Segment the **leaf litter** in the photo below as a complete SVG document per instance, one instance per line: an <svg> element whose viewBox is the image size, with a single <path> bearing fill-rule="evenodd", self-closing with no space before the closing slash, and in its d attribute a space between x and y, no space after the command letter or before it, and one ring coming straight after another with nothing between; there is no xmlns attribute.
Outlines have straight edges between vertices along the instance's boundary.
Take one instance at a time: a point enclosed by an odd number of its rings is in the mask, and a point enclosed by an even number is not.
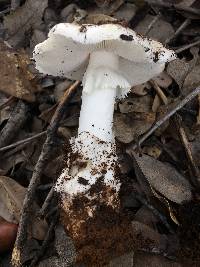
<svg viewBox="0 0 200 267"><path fill-rule="evenodd" d="M90 23L108 18L107 15L111 15L110 22L115 18L124 20L126 24L141 33L167 44L170 48L180 51L176 60L168 64L165 71L151 81L141 85L133 87L127 98L117 104L114 116L114 128L116 136L123 180L122 199L122 205L130 215L132 219L132 229L135 234L136 249L112 260L108 266L134 266L138 267L147 266L198 266L200 262L198 253L199 247L198 243L199 239L198 222L200 218L199 207L199 190L189 183L191 177L196 177L185 152L185 148L178 135L171 120L164 124L137 148L137 152L133 152L134 159L125 153L126 147L132 142L137 143L141 135L145 134L154 124L158 118L168 110L173 109L173 103L178 100L200 84L200 68L199 45L192 45L199 40L199 21L200 7L198 1L192 0L187 1L181 0L175 2L162 0L132 1L94 0L86 1L61 1L34 0L19 1L20 5L12 9L10 1L4 0L0 8L0 63L1 67L0 78L0 126L1 136L5 136L7 141L2 143L3 147L36 134L46 130L65 91L71 84L70 80L51 77L45 77L36 72L30 59L33 47L45 39L50 28L57 23L77 21L84 23ZM23 207L23 200L35 166L38 161L45 136L30 143L24 143L0 154L1 159L0 170L0 186L0 215L8 221L19 223L20 213ZM64 145L71 136L76 135L81 101L80 92L71 99L66 113L61 121L52 154L41 174L40 184L34 198L34 214L28 216L35 216L41 222L38 214L45 201L52 184L58 176L63 164L65 151ZM67 266L65 262L73 261L72 251L73 243L58 225L54 227L56 237L49 240L45 258L41 254L38 260L38 266ZM194 99L179 111L186 134L198 169L200 166L200 133L199 124L200 97ZM39 240L49 236L43 229L44 225L38 224L37 228L32 221L33 230L39 229L43 234L29 236L31 257L24 257L24 263L28 262L37 255L42 246L33 237ZM47 209L46 220L41 223L50 226L58 208L56 196L53 196ZM13 118L13 112L22 102L30 111ZM162 97L154 90L154 82L158 85L165 96L168 104L164 106ZM173 234L166 228L166 223L171 227ZM141 181L136 177L139 172ZM185 47L191 43L190 48ZM11 103L9 97L13 97ZM5 255L3 262L7 260ZM19 121L24 122L19 125Z"/></svg>

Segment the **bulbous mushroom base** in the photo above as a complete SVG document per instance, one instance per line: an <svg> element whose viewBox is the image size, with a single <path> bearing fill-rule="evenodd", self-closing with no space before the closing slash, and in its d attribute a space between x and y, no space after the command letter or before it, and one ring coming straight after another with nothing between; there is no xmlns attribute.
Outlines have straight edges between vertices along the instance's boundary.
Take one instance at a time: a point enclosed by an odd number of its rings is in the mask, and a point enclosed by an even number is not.
<svg viewBox="0 0 200 267"><path fill-rule="evenodd" d="M77 262L83 262L88 266L104 266L104 264L114 257L124 253L131 249L132 238L131 223L129 219L122 212L120 206L120 183L118 166L116 152L116 147L114 143L102 141L88 133L83 133L71 141L71 152L69 153L67 162L68 166L63 172L58 180L56 189L60 194L61 198L62 222L69 236L71 236L77 249Z"/></svg>
<svg viewBox="0 0 200 267"><path fill-rule="evenodd" d="M77 252L76 263L84 263L87 267L104 266L113 258L126 253L132 249L133 249L133 232L129 218L120 211L118 195L107 187L103 187L96 185L96 191L101 192L101 196L96 198L95 200L89 200L83 196L78 196L72 201L62 196L62 206L61 219L67 233L73 240ZM111 199L115 206L107 205L109 199ZM87 216L90 211L92 216ZM91 207L96 207L92 211Z"/></svg>

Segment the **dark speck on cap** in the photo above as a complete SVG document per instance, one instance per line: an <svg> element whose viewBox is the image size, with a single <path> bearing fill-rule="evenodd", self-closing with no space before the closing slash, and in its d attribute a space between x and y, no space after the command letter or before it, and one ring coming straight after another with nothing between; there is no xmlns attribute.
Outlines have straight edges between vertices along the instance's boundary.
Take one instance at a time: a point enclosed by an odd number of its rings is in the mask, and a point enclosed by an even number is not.
<svg viewBox="0 0 200 267"><path fill-rule="evenodd" d="M133 40L133 36L131 35L129 35L121 34L120 37L122 40L128 41L132 41Z"/></svg>

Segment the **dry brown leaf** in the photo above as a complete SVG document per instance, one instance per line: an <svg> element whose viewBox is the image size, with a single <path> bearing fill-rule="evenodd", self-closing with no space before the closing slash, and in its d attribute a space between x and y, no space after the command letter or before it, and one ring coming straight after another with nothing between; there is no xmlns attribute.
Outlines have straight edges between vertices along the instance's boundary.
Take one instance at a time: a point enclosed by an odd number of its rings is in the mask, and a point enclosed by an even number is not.
<svg viewBox="0 0 200 267"><path fill-rule="evenodd" d="M153 101L152 107L152 111L155 113L157 112L162 103L162 101L158 95L156 94Z"/></svg>
<svg viewBox="0 0 200 267"><path fill-rule="evenodd" d="M22 186L12 179L8 177L4 176L0 176L0 216L6 220L13 223L19 223L21 211L23 204L24 198L27 191L27 189ZM46 222L36 218L35 219L34 217L31 231L31 235L35 238L41 240L44 238L47 229L47 225Z"/></svg>
<svg viewBox="0 0 200 267"><path fill-rule="evenodd" d="M27 0L24 5L20 7L12 13L6 16L4 20L4 26L8 31L9 38L7 40L9 44L15 47L24 41L27 32L29 31L37 25L38 25L42 22L42 18L44 10L47 6L48 4L48 0Z"/></svg>
<svg viewBox="0 0 200 267"><path fill-rule="evenodd" d="M151 85L147 82L148 83L144 83L140 85L134 86L131 88L131 92L139 96L143 96L147 94L148 93L148 89L152 88L151 87Z"/></svg>
<svg viewBox="0 0 200 267"><path fill-rule="evenodd" d="M35 97L34 93L39 90L39 86L37 86L34 79L35 77L27 68L30 62L29 57L23 51L20 53L15 53L4 44L0 42L0 60L1 72L0 87L0 91L12 96L32 102L35 101Z"/></svg>
<svg viewBox="0 0 200 267"><path fill-rule="evenodd" d="M167 88L172 84L172 78L166 73L168 72L163 71L163 72L158 75L158 76L153 79L157 84L159 86L166 89Z"/></svg>
<svg viewBox="0 0 200 267"><path fill-rule="evenodd" d="M191 187L189 183L175 168L168 164L164 163L144 154L140 157L134 152L134 165L139 166L140 170L147 180L152 187L154 189L160 193L168 199L174 202L179 204L184 201L188 201L192 199Z"/></svg>
<svg viewBox="0 0 200 267"><path fill-rule="evenodd" d="M151 127L155 120L155 115L156 114L148 112L150 113L137 113L121 114L117 114L117 112L114 116L114 129L116 138L121 142L125 143L129 143L132 141L137 139L139 135L143 134L145 132Z"/></svg>
<svg viewBox="0 0 200 267"><path fill-rule="evenodd" d="M1 176L0 179L0 216L4 218L6 220L13 223L18 223L20 218L20 214L23 203L24 198L26 193L26 189L12 179L10 178L5 176Z"/></svg>

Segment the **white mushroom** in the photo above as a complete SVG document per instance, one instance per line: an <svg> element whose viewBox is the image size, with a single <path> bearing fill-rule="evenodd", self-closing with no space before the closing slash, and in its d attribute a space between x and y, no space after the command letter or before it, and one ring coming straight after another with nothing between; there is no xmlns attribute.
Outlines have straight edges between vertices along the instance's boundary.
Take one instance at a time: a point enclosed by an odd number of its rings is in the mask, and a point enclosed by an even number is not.
<svg viewBox="0 0 200 267"><path fill-rule="evenodd" d="M173 51L165 48L161 43L142 37L130 29L119 24L85 25L81 25L66 23L61 23L52 28L48 35L48 39L36 46L33 57L36 63L36 67L41 73L57 76L62 76L74 80L82 80L83 87L81 111L79 121L78 137L71 139L72 154L78 153L78 157L75 162L68 161L68 165L58 180L57 186L57 190L64 191L69 198L75 198L79 194L85 194L88 198L92 197L88 190L103 176L103 184L107 187L113 188L118 193L121 183L115 178L115 168L117 160L114 137L112 129L115 98L122 98L126 96L132 86L143 83L162 72L166 63L176 58ZM106 199L111 205L114 205L111 200ZM86 164L76 164L81 162Z"/></svg>

